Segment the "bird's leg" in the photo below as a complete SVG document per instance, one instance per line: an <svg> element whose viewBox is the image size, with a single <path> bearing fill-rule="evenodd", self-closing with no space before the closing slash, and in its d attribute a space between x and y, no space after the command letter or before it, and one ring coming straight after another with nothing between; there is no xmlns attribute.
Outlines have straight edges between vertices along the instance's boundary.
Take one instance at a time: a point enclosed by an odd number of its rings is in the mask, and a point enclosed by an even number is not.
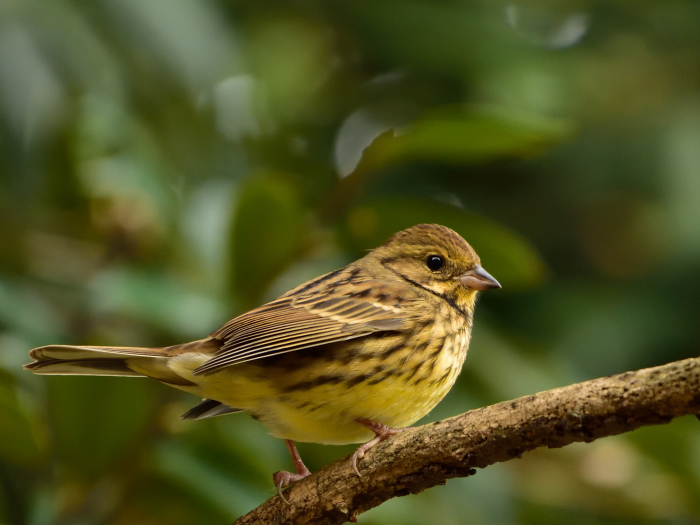
<svg viewBox="0 0 700 525"><path fill-rule="evenodd" d="M311 473L303 462L293 441L285 439L285 444L293 461L296 473L293 473L285 471L278 471L273 474L273 481L277 488L279 496L287 503L290 502L282 495L282 489L286 487L292 483L310 475Z"/></svg>
<svg viewBox="0 0 700 525"><path fill-rule="evenodd" d="M356 422L360 424L375 433L375 437L358 448L353 455L352 460L352 467L360 478L361 476L357 466L357 460L363 458L365 454L365 452L377 444L387 439L392 436L405 430L405 428L393 428L388 426L366 418L357 418Z"/></svg>

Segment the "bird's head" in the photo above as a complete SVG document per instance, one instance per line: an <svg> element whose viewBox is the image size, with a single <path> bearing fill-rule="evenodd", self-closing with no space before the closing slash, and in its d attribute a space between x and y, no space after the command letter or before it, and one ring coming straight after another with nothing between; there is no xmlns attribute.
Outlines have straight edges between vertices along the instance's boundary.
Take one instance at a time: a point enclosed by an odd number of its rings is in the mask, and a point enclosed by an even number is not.
<svg viewBox="0 0 700 525"><path fill-rule="evenodd" d="M401 278L433 293L450 299L465 307L473 307L477 291L501 287L497 280L493 277L481 266L479 257L472 247L457 233L446 227L434 224L420 224L394 234L386 243L374 250L371 254L380 264L391 270Z"/></svg>

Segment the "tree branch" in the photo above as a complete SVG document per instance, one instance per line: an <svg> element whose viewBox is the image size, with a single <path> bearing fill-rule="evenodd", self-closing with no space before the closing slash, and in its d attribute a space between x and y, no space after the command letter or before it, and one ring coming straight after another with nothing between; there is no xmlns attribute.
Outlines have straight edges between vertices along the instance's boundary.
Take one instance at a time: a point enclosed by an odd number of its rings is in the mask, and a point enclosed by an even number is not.
<svg viewBox="0 0 700 525"><path fill-rule="evenodd" d="M359 463L361 479L352 470L349 458L341 459L293 485L285 493L291 504L287 505L277 495L236 521L235 525L256 523L293 524L297 525L311 523L338 524L355 520L356 516L391 498L416 493L455 477L470 476L478 468L519 457L525 452L541 447L558 448L574 442L590 442L602 437L620 434L648 425L664 424L679 416L700 413L700 357L661 366L589 381L528 396L479 409L442 421L421 426L399 434L370 450Z"/></svg>

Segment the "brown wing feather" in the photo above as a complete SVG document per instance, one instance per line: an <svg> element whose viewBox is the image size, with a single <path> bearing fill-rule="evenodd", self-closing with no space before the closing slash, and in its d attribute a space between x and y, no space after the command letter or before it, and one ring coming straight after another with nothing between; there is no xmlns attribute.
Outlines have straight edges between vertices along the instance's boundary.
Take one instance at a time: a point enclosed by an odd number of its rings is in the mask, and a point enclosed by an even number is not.
<svg viewBox="0 0 700 525"><path fill-rule="evenodd" d="M222 368L275 355L366 336L381 331L401 331L408 326L405 306L406 298L392 285L367 278L357 269L345 268L294 289L278 299L235 318L211 336L223 342L222 347L210 361L195 370L196 374L211 373Z"/></svg>

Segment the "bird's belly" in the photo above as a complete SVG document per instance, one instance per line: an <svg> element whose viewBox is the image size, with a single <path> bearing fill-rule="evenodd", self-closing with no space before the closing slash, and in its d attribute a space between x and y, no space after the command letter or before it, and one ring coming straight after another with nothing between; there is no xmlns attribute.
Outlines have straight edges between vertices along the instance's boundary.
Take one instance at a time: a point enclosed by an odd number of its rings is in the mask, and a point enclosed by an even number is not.
<svg viewBox="0 0 700 525"><path fill-rule="evenodd" d="M260 407L259 418L270 430L271 434L277 437L303 442L311 442L327 444L342 444L364 442L373 437L373 433L356 422L357 418L365 418L396 428L409 426L427 414L444 396L452 385L445 384L445 388L434 389L409 386L400 378L383 381L383 385L374 385L361 390L351 390L341 385L326 388L318 387L318 397L311 402L307 396L290 394L284 395Z"/></svg>
<svg viewBox="0 0 700 525"><path fill-rule="evenodd" d="M293 363L282 362L232 367L226 370L229 380L220 382L226 389L207 396L248 411L263 423L275 437L297 441L330 444L342 444L362 442L371 438L374 434L356 422L357 418L366 418L393 427L409 426L427 414L451 389L461 369L468 343L468 333L460 331L453 337L439 338L419 351L409 348L402 355L401 350L389 356L378 353L375 357L357 356L349 361L334 359L320 360L312 356L307 356L314 366L299 361L299 355Z"/></svg>

